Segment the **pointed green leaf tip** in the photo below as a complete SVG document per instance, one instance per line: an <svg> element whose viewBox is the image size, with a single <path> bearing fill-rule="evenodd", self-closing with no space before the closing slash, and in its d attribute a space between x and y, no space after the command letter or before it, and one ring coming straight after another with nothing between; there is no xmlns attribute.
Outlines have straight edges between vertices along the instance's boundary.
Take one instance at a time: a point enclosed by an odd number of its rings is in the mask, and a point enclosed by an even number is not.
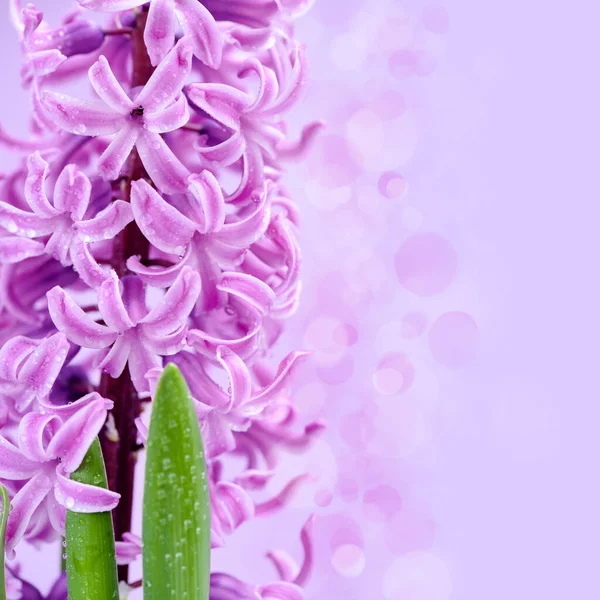
<svg viewBox="0 0 600 600"><path fill-rule="evenodd" d="M0 524L0 550L1 554L0 563L0 600L6 600L5 564L5 541L6 531L10 507L10 502L7 491L4 486L0 485L0 493L2 505L1 507Z"/></svg>
<svg viewBox="0 0 600 600"><path fill-rule="evenodd" d="M77 513L67 510L66 521L66 539L68 596L70 600L118 600L119 597L112 516L111 512L91 513ZM107 481L100 443L95 439L80 466L71 476L72 480L91 485L107 488Z"/></svg>
<svg viewBox="0 0 600 600"><path fill-rule="evenodd" d="M169 364L163 371L153 402L147 444L146 467L143 510L143 583L145 600L208 600L210 577L210 505L203 448L198 419L186 381L175 365Z"/></svg>

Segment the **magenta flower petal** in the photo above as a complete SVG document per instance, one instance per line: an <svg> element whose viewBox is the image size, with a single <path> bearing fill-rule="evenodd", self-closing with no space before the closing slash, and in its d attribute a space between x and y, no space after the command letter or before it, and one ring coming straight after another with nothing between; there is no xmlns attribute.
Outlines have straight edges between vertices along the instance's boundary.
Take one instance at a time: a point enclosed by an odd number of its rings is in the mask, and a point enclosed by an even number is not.
<svg viewBox="0 0 600 600"><path fill-rule="evenodd" d="M144 33L144 39L146 46L152 65L155 66L160 63L172 48L175 37L176 22L174 5L173 0L153 0L150 5L146 26Z"/></svg>
<svg viewBox="0 0 600 600"><path fill-rule="evenodd" d="M65 473L71 473L77 469L81 463L90 446L104 425L107 413L104 403L101 399L90 403L83 407L66 420L48 444L47 453L49 458L61 458L60 464Z"/></svg>
<svg viewBox="0 0 600 600"><path fill-rule="evenodd" d="M50 218L54 217L60 214L58 210L51 205L47 197L45 190L45 186L48 170L48 164L41 156L38 151L28 157L27 162L27 167L28 173L25 182L25 198L32 211L41 217Z"/></svg>
<svg viewBox="0 0 600 600"><path fill-rule="evenodd" d="M229 424L222 416L215 412L211 412L202 420L202 431L206 454L207 458L212 459L216 458L224 453L232 451L236 446L235 438Z"/></svg>
<svg viewBox="0 0 600 600"><path fill-rule="evenodd" d="M47 440L48 434L52 435L59 429L62 422L58 416L31 412L25 415L19 424L18 430L19 448L25 457L30 460L38 462L44 462L49 459L47 447Z"/></svg>
<svg viewBox="0 0 600 600"><path fill-rule="evenodd" d="M137 122L130 122L124 124L101 156L98 163L98 171L104 179L109 180L118 178L122 168L126 161L138 138L140 130Z"/></svg>
<svg viewBox="0 0 600 600"><path fill-rule="evenodd" d="M142 541L140 537L134 534L128 532L123 534L123 541L115 541L115 545L117 564L122 565L129 564L137 559L142 554Z"/></svg>
<svg viewBox="0 0 600 600"><path fill-rule="evenodd" d="M66 337L61 333L57 333L43 340L38 347L27 359L20 370L18 378L20 382L24 383L31 388L35 390L42 397L48 394L62 367L66 358L69 347Z"/></svg>
<svg viewBox="0 0 600 600"><path fill-rule="evenodd" d="M254 276L242 273L232 272L224 272L216 288L239 298L253 307L262 315L266 315L275 301L276 297L272 289L265 283Z"/></svg>
<svg viewBox="0 0 600 600"><path fill-rule="evenodd" d="M144 4L146 0L77 0L81 6L94 11L103 12L115 12L135 8Z"/></svg>
<svg viewBox="0 0 600 600"><path fill-rule="evenodd" d="M42 104L55 124L62 128L74 134L96 136L117 133L124 123L124 117L114 112L103 103L81 100L59 93L44 91L41 97Z"/></svg>
<svg viewBox="0 0 600 600"><path fill-rule="evenodd" d="M144 120L144 126L148 131L156 133L166 133L180 128L187 123L190 117L188 102L184 95L180 94L176 100L168 106L160 111L148 115Z"/></svg>
<svg viewBox="0 0 600 600"><path fill-rule="evenodd" d="M132 345L132 341L129 336L124 335L118 337L111 347L107 349L106 353L98 365L101 370L107 373L114 378L121 376L129 359Z"/></svg>
<svg viewBox="0 0 600 600"><path fill-rule="evenodd" d="M10 480L22 480L30 478L38 471L39 467L38 463L27 458L22 454L20 450L0 435L0 477Z"/></svg>
<svg viewBox="0 0 600 600"><path fill-rule="evenodd" d="M155 190L144 180L139 180L132 183L131 190L131 207L137 224L146 237L155 247L166 252L176 254L182 254L196 231L194 223L165 201L159 193Z"/></svg>
<svg viewBox="0 0 600 600"><path fill-rule="evenodd" d="M15 547L26 531L29 525L31 518L38 507L43 501L52 488L53 483L46 473L39 471L34 475L27 482L11 500L12 509L9 516L6 533L6 550L9 557L13 552Z"/></svg>
<svg viewBox="0 0 600 600"><path fill-rule="evenodd" d="M92 255L87 244L78 237L75 237L72 243L70 255L75 270L86 284L93 288L98 288L106 278L107 274L97 262Z"/></svg>
<svg viewBox="0 0 600 600"><path fill-rule="evenodd" d="M269 224L270 214L270 207L267 201L267 194L263 193L260 197L253 212L247 216L235 222L227 223L217 232L214 235L216 239L235 247L247 247L259 239L265 232Z"/></svg>
<svg viewBox="0 0 600 600"><path fill-rule="evenodd" d="M228 138L219 144L212 146L204 146L199 144L195 146L195 150L201 155L204 160L209 162L218 167L226 167L231 165L238 161L242 157L246 147L246 139L240 131L236 131Z"/></svg>
<svg viewBox="0 0 600 600"><path fill-rule="evenodd" d="M193 206L194 210L194 215L197 220L198 230L202 233L212 233L221 229L225 220L225 204L221 188L215 177L209 171L205 170L199 174L195 174L190 177L188 181L188 190L196 202Z"/></svg>
<svg viewBox="0 0 600 600"><path fill-rule="evenodd" d="M69 479L66 472L60 467L57 471L57 480L54 489L54 494L56 499L59 504L70 510L81 513L90 513L105 512L113 510L118 504L120 499L120 494L97 486L85 484Z"/></svg>
<svg viewBox="0 0 600 600"><path fill-rule="evenodd" d="M83 408L93 403L97 404L101 402L106 410L112 409L114 404L112 400L103 397L96 392L92 392L71 403L64 405L57 405L51 404L48 400L44 399L40 400L40 406L44 412L59 416L64 421L70 418Z"/></svg>
<svg viewBox="0 0 600 600"><path fill-rule="evenodd" d="M180 13L179 22L185 34L191 36L195 56L208 66L215 69L220 67L222 56L222 40L220 31L212 15L201 3L194 0L175 0L176 7Z"/></svg>
<svg viewBox="0 0 600 600"><path fill-rule="evenodd" d="M105 322L109 328L121 334L135 326L128 314L122 299L120 287L121 283L115 272L111 271L109 275L100 288L98 294L98 307Z"/></svg>
<svg viewBox="0 0 600 600"><path fill-rule="evenodd" d="M0 350L0 379L12 381L17 380L19 371L27 357L38 347L39 341L22 336L15 336L5 343Z"/></svg>
<svg viewBox="0 0 600 600"><path fill-rule="evenodd" d="M14 237L0 237L0 263L18 263L28 258L43 254L45 249L44 244L30 239Z"/></svg>
<svg viewBox="0 0 600 600"><path fill-rule="evenodd" d="M89 203L91 191L91 183L87 176L75 165L71 164L66 166L61 172L56 181L54 192L54 206L61 212L65 212L69 213L74 221L83 219Z"/></svg>
<svg viewBox="0 0 600 600"><path fill-rule="evenodd" d="M218 83L200 83L187 86L186 92L189 98L194 104L214 118L216 120L232 130L236 131L240 129L240 120L245 110L251 105L251 101L247 94L231 86Z"/></svg>
<svg viewBox="0 0 600 600"><path fill-rule="evenodd" d="M153 287L166 288L173 284L191 254L190 246L188 246L182 259L170 267L150 266L143 265L138 256L130 257L127 261L127 268L133 273L137 274L143 282Z"/></svg>
<svg viewBox="0 0 600 600"><path fill-rule="evenodd" d="M151 114L161 111L176 100L180 93L191 68L192 50L192 40L186 36L179 40L175 47L170 51L163 61L159 64L147 83L136 99L136 103L144 107L144 111Z"/></svg>
<svg viewBox="0 0 600 600"><path fill-rule="evenodd" d="M99 241L112 238L124 228L129 223L134 220L132 209L129 203L117 199L91 219L84 221L79 221L74 224L74 227L80 236L86 241Z"/></svg>
<svg viewBox="0 0 600 600"><path fill-rule="evenodd" d="M261 600L304 600L304 595L302 589L294 584L283 582L276 583L258 586L257 591Z"/></svg>
<svg viewBox="0 0 600 600"><path fill-rule="evenodd" d="M31 238L47 235L53 232L56 226L55 220L42 217L22 210L0 201L0 226L10 233Z"/></svg>
<svg viewBox="0 0 600 600"><path fill-rule="evenodd" d="M236 529L245 522L253 518L255 513L254 504L248 494L239 486L230 482L224 481L218 483L215 490L213 503L214 517L218 519L227 533L230 533Z"/></svg>
<svg viewBox="0 0 600 600"><path fill-rule="evenodd" d="M127 95L115 76L105 56L100 56L97 62L93 64L89 71L89 78L93 88L101 99L116 112L124 115L129 113L137 106Z"/></svg>
<svg viewBox="0 0 600 600"><path fill-rule="evenodd" d="M100 349L111 345L118 335L107 327L96 323L78 306L63 289L57 286L47 293L49 314L52 320L57 328L66 334L69 340L83 347Z"/></svg>
<svg viewBox="0 0 600 600"><path fill-rule="evenodd" d="M218 346L216 355L217 359L228 374L230 385L230 400L228 410L244 405L250 398L252 389L250 374L248 369L243 360L238 357L235 353L225 346Z"/></svg>
<svg viewBox="0 0 600 600"><path fill-rule="evenodd" d="M187 181L190 175L188 170L175 155L159 134L142 130L136 144L139 155L148 173L158 188L167 193L175 193L184 191L187 187Z"/></svg>
<svg viewBox="0 0 600 600"><path fill-rule="evenodd" d="M140 393L150 392L149 384L145 376L151 369L161 367L162 365L162 359L151 349L144 344L140 342L133 345L129 357L128 365L132 381L136 389Z"/></svg>
<svg viewBox="0 0 600 600"><path fill-rule="evenodd" d="M192 310L200 293L200 278L197 272L186 266L181 272L174 283L168 290L160 303L147 314L140 322L144 329L156 335L165 335L180 329Z"/></svg>

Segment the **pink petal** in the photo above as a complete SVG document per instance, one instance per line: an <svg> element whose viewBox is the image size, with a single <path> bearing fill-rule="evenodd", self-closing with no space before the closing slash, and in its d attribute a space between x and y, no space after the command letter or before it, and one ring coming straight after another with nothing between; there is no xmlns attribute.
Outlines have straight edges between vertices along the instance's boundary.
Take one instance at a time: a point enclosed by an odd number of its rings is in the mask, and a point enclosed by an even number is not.
<svg viewBox="0 0 600 600"><path fill-rule="evenodd" d="M302 129L299 140L294 142L286 141L280 142L277 146L277 151L278 157L284 160L297 160L305 156L313 144L316 138L325 127L324 121L315 121L307 125Z"/></svg>
<svg viewBox="0 0 600 600"><path fill-rule="evenodd" d="M284 293L297 283L301 264L301 258L298 243L292 229L291 223L281 214L279 214L273 219L270 230L270 237L285 251L285 262L287 269L285 277L275 290L276 294L279 296Z"/></svg>
<svg viewBox="0 0 600 600"><path fill-rule="evenodd" d="M27 212L0 201L0 226L10 233L30 238L48 235L54 231L57 222L56 218L52 219L41 217L36 214Z"/></svg>
<svg viewBox="0 0 600 600"><path fill-rule="evenodd" d="M274 102L279 93L279 86L277 77L271 68L266 67L256 58L252 58L246 62L244 66L238 75L241 79L247 77L253 73L258 77L258 89L254 101L247 107L248 112L260 111L269 106Z"/></svg>
<svg viewBox="0 0 600 600"><path fill-rule="evenodd" d="M72 342L83 347L99 349L107 347L115 341L117 334L107 327L94 322L70 297L62 288L56 286L47 293L48 305L50 316L56 327L67 335Z"/></svg>
<svg viewBox="0 0 600 600"><path fill-rule="evenodd" d="M22 480L27 479L34 475L39 468L39 463L26 458L19 449L0 435L0 477L10 480Z"/></svg>
<svg viewBox="0 0 600 600"><path fill-rule="evenodd" d="M20 382L24 383L36 391L42 397L48 395L63 365L69 350L69 344L64 334L57 333L43 340L36 350L28 357L20 371L18 378Z"/></svg>
<svg viewBox="0 0 600 600"><path fill-rule="evenodd" d="M52 488L53 482L43 471L39 471L23 486L11 501L12 509L9 516L6 533L7 542L6 549L8 556L12 555L15 547L21 539L28 527L33 514Z"/></svg>
<svg viewBox="0 0 600 600"><path fill-rule="evenodd" d="M129 203L119 200L115 200L91 219L77 222L73 225L79 236L85 241L93 242L112 238L123 229L129 223L134 220L133 212Z"/></svg>
<svg viewBox="0 0 600 600"><path fill-rule="evenodd" d="M29 63L34 74L39 77L53 73L67 58L57 49L50 49L31 53L28 55Z"/></svg>
<svg viewBox="0 0 600 600"><path fill-rule="evenodd" d="M300 486L304 483L313 479L311 475L303 474L293 478L278 494L269 500L256 505L256 516L267 516L282 509L284 507L290 502Z"/></svg>
<svg viewBox="0 0 600 600"><path fill-rule="evenodd" d="M202 233L212 233L221 229L225 220L225 204L221 188L218 182L212 173L208 170L204 170L199 174L190 175L188 182L188 189L193 198L196 202L193 206L198 225L198 230Z"/></svg>
<svg viewBox="0 0 600 600"><path fill-rule="evenodd" d="M250 398L252 386L249 370L243 360L227 347L223 346L218 346L216 356L218 361L228 374L230 385L229 389L230 399L229 405L227 411L243 406Z"/></svg>
<svg viewBox="0 0 600 600"><path fill-rule="evenodd" d="M107 414L103 399L99 399L88 404L76 412L67 420L53 437L48 446L47 452L50 457L61 459L61 467L65 473L71 473L79 467L90 446L104 425Z"/></svg>
<svg viewBox="0 0 600 600"><path fill-rule="evenodd" d="M199 83L186 86L186 92L189 98L196 106L227 127L235 131L240 130L240 120L245 110L250 106L251 101L247 94L229 85L218 83Z"/></svg>
<svg viewBox="0 0 600 600"><path fill-rule="evenodd" d="M91 183L87 176L74 164L70 164L63 169L56 181L54 193L54 204L57 209L62 212L68 212L75 221L82 219L88 207L91 191Z"/></svg>
<svg viewBox="0 0 600 600"><path fill-rule="evenodd" d="M270 214L270 206L267 195L264 191L260 197L255 197L255 210L250 214L233 223L226 223L219 231L214 234L215 239L237 248L246 248L259 239L265 232L269 224Z"/></svg>
<svg viewBox="0 0 600 600"><path fill-rule="evenodd" d="M181 91L190 70L193 49L191 39L186 36L179 40L176 45L160 63L135 101L138 105L144 106L144 116L159 112L175 101Z"/></svg>
<svg viewBox="0 0 600 600"><path fill-rule="evenodd" d="M111 399L104 398L96 392L92 392L69 404L63 405L55 405L50 403L48 399L42 399L38 402L43 412L58 415L64 422L83 408L93 403L98 404L100 401L106 410L111 410L115 404Z"/></svg>
<svg viewBox="0 0 600 600"><path fill-rule="evenodd" d="M117 179L126 161L138 138L140 130L138 123L132 121L123 125L119 132L111 142L101 156L98 163L98 172L107 181Z"/></svg>
<svg viewBox="0 0 600 600"><path fill-rule="evenodd" d="M41 96L41 103L54 123L63 129L75 134L82 135L96 136L117 133L125 123L124 117L108 108L103 103L80 100L61 93L46 91Z"/></svg>
<svg viewBox="0 0 600 600"><path fill-rule="evenodd" d="M193 47L195 56L208 66L214 69L219 68L221 62L223 47L221 34L217 25L211 13L201 3L194 0L175 0L176 7L180 13L179 20L184 33L192 36Z"/></svg>
<svg viewBox="0 0 600 600"><path fill-rule="evenodd" d="M280 582L271 584L258 586L257 590L261 600L304 600L304 594L301 588L292 583Z"/></svg>
<svg viewBox="0 0 600 600"><path fill-rule="evenodd" d="M117 506L120 499L120 494L94 485L89 485L74 481L68 478L66 472L59 468L57 471L57 480L54 489L55 497L59 504L74 512L81 513L92 513L107 512L112 510Z"/></svg>
<svg viewBox="0 0 600 600"><path fill-rule="evenodd" d="M167 334L157 334L150 330L143 330L142 335L142 339L152 351L162 356L171 356L179 352L184 348L186 344L187 326L183 326L174 332Z"/></svg>
<svg viewBox="0 0 600 600"><path fill-rule="evenodd" d="M154 0L150 5L144 33L144 39L146 46L152 65L155 66L161 62L173 46L175 35L176 20L173 0Z"/></svg>
<svg viewBox="0 0 600 600"><path fill-rule="evenodd" d="M190 267L184 267L174 283L168 290L160 303L154 308L140 322L144 330L155 335L165 335L181 328L185 323L195 304L200 292L200 278L197 272Z"/></svg>
<svg viewBox="0 0 600 600"><path fill-rule="evenodd" d="M212 460L236 448L236 442L230 425L225 417L216 411L212 411L202 420L202 435L204 443L206 458Z"/></svg>
<svg viewBox="0 0 600 600"><path fill-rule="evenodd" d="M262 114L271 116L290 111L297 106L302 97L308 82L308 65L305 46L293 48L291 60L293 64L289 79L281 89L279 97L276 103L267 110L263 111Z"/></svg>
<svg viewBox="0 0 600 600"><path fill-rule="evenodd" d="M125 115L137 106L127 95L113 73L109 63L105 56L100 56L97 62L93 64L89 71L89 78L93 88L101 99L116 112Z"/></svg>
<svg viewBox="0 0 600 600"><path fill-rule="evenodd" d="M247 199L250 195L263 186L264 178L264 162L260 148L256 143L251 143L247 142L246 149L243 158L243 169L241 181L237 189L227 199L230 203L239 202Z"/></svg>
<svg viewBox="0 0 600 600"><path fill-rule="evenodd" d="M39 346L39 340L35 340L22 336L15 336L7 341L0 350L0 379L4 379L10 381L16 381L19 371L27 357Z"/></svg>
<svg viewBox="0 0 600 600"><path fill-rule="evenodd" d="M138 256L130 257L127 261L127 268L133 273L137 274L144 283L150 286L164 288L171 286L174 282L182 269L185 265L191 253L191 246L187 246L183 259L169 267L153 266L147 266L143 265Z"/></svg>
<svg viewBox="0 0 600 600"><path fill-rule="evenodd" d="M236 131L231 136L221 143L214 146L205 146L198 143L195 145L195 149L202 157L206 161L208 161L218 167L224 167L232 165L242 157L246 147L246 141L244 136L240 131Z"/></svg>
<svg viewBox="0 0 600 600"><path fill-rule="evenodd" d="M165 201L160 194L145 181L141 179L132 183L131 190L131 205L136 222L144 235L154 246L165 252L179 255L183 253L187 245L195 233L195 224Z"/></svg>
<svg viewBox="0 0 600 600"><path fill-rule="evenodd" d="M53 218L61 213L49 203L45 190L45 186L48 170L48 164L41 156L39 152L35 152L27 158L27 176L25 182L25 199L35 214L45 218Z"/></svg>
<svg viewBox="0 0 600 600"><path fill-rule="evenodd" d="M189 107L186 97L181 93L174 102L165 108L158 112L150 114L144 118L144 126L148 131L156 133L166 133L182 127L187 123L190 117Z"/></svg>
<svg viewBox="0 0 600 600"><path fill-rule="evenodd" d="M188 332L188 344L192 345L199 353L211 357L215 356L218 347L223 345L229 348L242 358L246 358L255 352L259 344L260 340L258 336L261 330L260 321L257 319L250 328L248 333L238 338L229 340L211 335L204 331L196 329L193 329Z"/></svg>
<svg viewBox="0 0 600 600"><path fill-rule="evenodd" d="M146 170L157 187L166 193L184 192L187 188L187 181L190 174L188 170L175 155L159 134L143 130L140 135L136 144L139 155Z"/></svg>
<svg viewBox="0 0 600 600"><path fill-rule="evenodd" d="M162 366L162 360L157 354L150 349L139 339L132 347L129 358L129 369L132 381L138 393L145 393L150 391L149 384L145 376L152 368L158 368Z"/></svg>
<svg viewBox="0 0 600 600"><path fill-rule="evenodd" d="M95 289L99 287L103 283L107 276L107 272L105 272L92 255L87 244L76 236L71 244L70 255L75 270L87 285Z"/></svg>
<svg viewBox="0 0 600 600"><path fill-rule="evenodd" d="M254 517L254 504L246 492L241 487L229 482L224 481L217 484L215 493L216 501L213 505L214 515L221 523L224 529L227 533L231 533L243 523Z"/></svg>
<svg viewBox="0 0 600 600"><path fill-rule="evenodd" d="M142 541L140 537L131 533L126 533L122 535L124 541L116 541L115 545L117 564L122 565L129 564L137 559L141 555L142 549Z"/></svg>
<svg viewBox="0 0 600 600"><path fill-rule="evenodd" d="M146 0L77 0L81 6L94 11L101 12L115 12L135 8L144 4Z"/></svg>
<svg viewBox="0 0 600 600"><path fill-rule="evenodd" d="M100 288L98 294L98 308L106 324L113 330L121 334L135 326L128 314L122 299L119 279L114 269L109 275Z"/></svg>
<svg viewBox="0 0 600 600"><path fill-rule="evenodd" d="M224 272L220 282L216 288L239 298L256 309L263 315L266 315L275 301L276 296L272 289L265 283L255 277L243 273L231 272Z"/></svg>
<svg viewBox="0 0 600 600"><path fill-rule="evenodd" d="M30 239L14 237L0 237L0 263L17 263L31 257L38 256L44 253L44 244Z"/></svg>
<svg viewBox="0 0 600 600"><path fill-rule="evenodd" d="M19 424L18 431L19 448L25 457L32 461L41 462L46 462L52 458L47 451L47 440L49 435L53 435L60 427L62 423L61 419L57 416L37 413L32 412L25 415Z"/></svg>
<svg viewBox="0 0 600 600"><path fill-rule="evenodd" d="M131 336L126 334L118 337L102 359L98 366L102 371L109 374L112 378L116 378L120 377L124 370L130 355L132 342Z"/></svg>

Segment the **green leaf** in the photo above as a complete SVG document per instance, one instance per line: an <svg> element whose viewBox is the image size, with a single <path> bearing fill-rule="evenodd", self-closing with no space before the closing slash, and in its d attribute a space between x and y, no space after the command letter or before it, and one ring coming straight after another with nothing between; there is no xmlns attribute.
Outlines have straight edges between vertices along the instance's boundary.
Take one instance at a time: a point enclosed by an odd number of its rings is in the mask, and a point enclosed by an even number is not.
<svg viewBox="0 0 600 600"><path fill-rule="evenodd" d="M0 517L0 552L1 556L0 561L0 600L6 600L5 564L5 541L6 531L10 507L10 500L7 491L4 486L0 485L0 493L2 504L2 509Z"/></svg>
<svg viewBox="0 0 600 600"><path fill-rule="evenodd" d="M118 600L119 597L112 516L111 512L87 513L77 513L67 510L66 521L67 578L69 600ZM100 487L107 489L107 479L100 444L97 438L91 446L80 466L70 477L75 481Z"/></svg>
<svg viewBox="0 0 600 600"><path fill-rule="evenodd" d="M203 448L198 420L187 384L176 366L169 364L163 371L153 403L147 443L146 467L143 512L143 583L145 600L208 600L210 577L210 506Z"/></svg>

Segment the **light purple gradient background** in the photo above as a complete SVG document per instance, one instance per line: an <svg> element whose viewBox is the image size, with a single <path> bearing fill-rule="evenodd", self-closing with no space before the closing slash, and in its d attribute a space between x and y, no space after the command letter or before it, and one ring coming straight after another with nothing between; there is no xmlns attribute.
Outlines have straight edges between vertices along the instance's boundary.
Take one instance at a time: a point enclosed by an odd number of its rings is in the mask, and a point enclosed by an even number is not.
<svg viewBox="0 0 600 600"><path fill-rule="evenodd" d="M295 123L321 117L330 123L312 158L292 168L288 181L303 210L304 301L280 348L314 347L316 360L297 377L298 403L307 418L324 417L331 427L307 457L292 457L273 485L277 490L293 470L308 469L321 478L298 495L289 510L268 525L257 523L238 531L226 553L216 553L215 562L252 581L267 581L275 575L261 555L274 544L299 554L297 533L307 512L316 511L317 563L307 600L475 600L592 598L599 595L600 529L598 360L599 320L598 149L600 100L597 79L599 5L588 0L561 5L540 1L405 3L383 0L318 0L314 10L298 23L299 37L307 42L313 66L313 88ZM15 134L26 128L25 95L18 87L17 41L5 17L1 22L3 100L1 122ZM436 235L438 246L418 247L396 273L394 258L407 239L424 233ZM425 326L423 333L407 328L406 314L418 313ZM38 574L43 565L30 554L25 574ZM390 170L398 175L386 189L382 175ZM56 13L66 2L38 3ZM465 315L437 319L450 311Z"/></svg>

